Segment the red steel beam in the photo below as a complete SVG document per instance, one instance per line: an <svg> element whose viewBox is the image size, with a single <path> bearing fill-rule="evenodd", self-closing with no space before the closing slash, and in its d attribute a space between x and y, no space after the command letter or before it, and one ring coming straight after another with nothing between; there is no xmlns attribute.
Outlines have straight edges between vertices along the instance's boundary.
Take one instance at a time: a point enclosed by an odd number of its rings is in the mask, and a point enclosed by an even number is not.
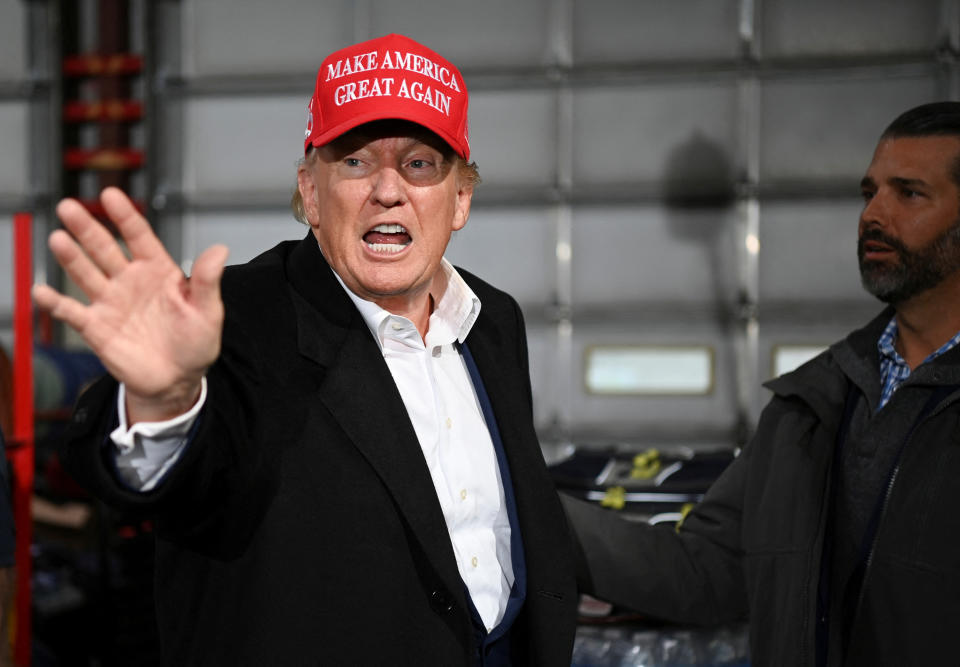
<svg viewBox="0 0 960 667"><path fill-rule="evenodd" d="M30 292L33 280L32 270L32 228L33 218L30 213L16 213L14 217L13 241L14 259L14 340L13 363L13 424L12 433L14 445L8 453L12 466L14 522L16 527L15 544L16 584L14 654L15 665L25 667L30 664L31 624L31 564L32 522L30 506L34 480L34 405L32 360L33 354L33 339L32 302Z"/></svg>

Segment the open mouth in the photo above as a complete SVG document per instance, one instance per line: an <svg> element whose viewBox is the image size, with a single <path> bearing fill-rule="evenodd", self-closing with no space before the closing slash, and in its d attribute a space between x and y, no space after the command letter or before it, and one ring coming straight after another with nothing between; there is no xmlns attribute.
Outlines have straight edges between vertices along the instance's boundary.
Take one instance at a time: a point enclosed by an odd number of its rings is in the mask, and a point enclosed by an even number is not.
<svg viewBox="0 0 960 667"><path fill-rule="evenodd" d="M892 257L900 256L902 246L898 240L890 237L875 230L869 230L860 237L858 244L858 256L861 261L885 261Z"/></svg>
<svg viewBox="0 0 960 667"><path fill-rule="evenodd" d="M868 240L863 243L863 256L869 258L888 255L896 252L896 249L891 246L881 242L873 240Z"/></svg>
<svg viewBox="0 0 960 667"><path fill-rule="evenodd" d="M363 236L363 240L373 252L391 254L400 252L411 243L411 237L405 228L398 224L379 224L372 228Z"/></svg>

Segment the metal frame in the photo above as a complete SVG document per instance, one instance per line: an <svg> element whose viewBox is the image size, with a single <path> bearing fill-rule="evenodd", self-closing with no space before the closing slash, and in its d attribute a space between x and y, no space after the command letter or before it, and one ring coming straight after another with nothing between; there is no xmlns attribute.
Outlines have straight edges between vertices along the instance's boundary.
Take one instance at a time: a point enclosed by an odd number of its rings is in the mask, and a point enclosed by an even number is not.
<svg viewBox="0 0 960 667"><path fill-rule="evenodd" d="M940 32L929 49L895 53L797 57L766 57L759 31L765 0L739 0L739 52L732 58L617 62L582 66L573 59L574 0L552 0L546 5L550 60L542 66L463 68L473 91L539 89L555 91L555 178L549 185L529 187L483 186L474 198L476 207L537 207L551 212L555 254L553 293L542 302L522 304L530 322L549 325L554 378L549 390L550 414L540 415L542 436L562 444L584 436L582 426L568 421L582 369L575 355L573 335L576 327L604 322L643 322L654 316L671 323L716 323L734 343L738 417L730 445L741 446L750 436L759 413L761 361L760 331L764 321L804 322L815 316L842 323L870 312L863 304L829 303L818 305L764 302L761 314L758 238L763 204L790 199L848 199L851 191L844 183L813 179L786 181L760 177L762 87L769 81L884 76L933 77L945 98L960 98L960 0L940 0ZM594 87L625 87L708 78L730 81L735 85L740 121L733 164L736 175L737 296L733 302L699 306L641 301L610 307L575 304L572 267L574 211L580 206L658 203L665 198L658 182L585 186L574 183L572 145L574 93ZM154 164L164 164L164 176L147 177L152 215L162 238L177 258L194 231L184 214L236 210L278 211L288 199L287 190L189 195L180 189L183 174L181 133L162 137L151 133L149 145ZM190 59L190 53L175 48L152 62L149 92L151 118L173 113L172 126L183 127L183 101L206 96L303 94L303 82L312 80L314 72L281 72L251 76L185 76L182 59ZM152 13L167 12L167 22L150 20L151 26L189 25L188 6L172 0L148 3ZM353 4L352 31L355 41L371 37L371 1L361 0ZM156 26L146 40L154 54L178 35L158 34Z"/></svg>

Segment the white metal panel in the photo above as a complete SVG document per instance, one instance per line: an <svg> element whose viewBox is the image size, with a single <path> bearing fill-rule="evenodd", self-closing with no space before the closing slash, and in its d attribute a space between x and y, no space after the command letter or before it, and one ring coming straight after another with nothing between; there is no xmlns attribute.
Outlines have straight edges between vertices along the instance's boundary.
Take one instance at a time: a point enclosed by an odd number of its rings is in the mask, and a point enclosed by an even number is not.
<svg viewBox="0 0 960 667"><path fill-rule="evenodd" d="M826 54L889 53L916 51L930 51L935 50L941 0L845 0L841 1L831 0L763 0L761 6L763 51L768 56Z"/></svg>
<svg viewBox="0 0 960 667"><path fill-rule="evenodd" d="M646 301L709 305L718 302L728 302L734 296L737 271L732 209L671 209L660 206L638 207L589 207L575 210L573 229L573 306L629 304L632 310Z"/></svg>
<svg viewBox="0 0 960 667"><path fill-rule="evenodd" d="M469 124L471 147L471 158L477 162L484 183L492 185L520 186L527 185L545 185L554 182L556 158L556 125L555 96L551 91L511 91L489 92L484 91L471 96Z"/></svg>
<svg viewBox="0 0 960 667"><path fill-rule="evenodd" d="M557 327L544 324L531 323L528 319L527 329L528 357L529 361L535 425L539 428L545 428L560 414L566 412L567 399L566 394L574 379L569 377L568 370L571 364L558 361Z"/></svg>
<svg viewBox="0 0 960 667"><path fill-rule="evenodd" d="M30 136L28 106L26 102L14 101L12 102L0 102L0 194L21 197L31 192L28 177L30 169L28 140Z"/></svg>
<svg viewBox="0 0 960 667"><path fill-rule="evenodd" d="M633 0L573 0L574 61L578 63L595 63L650 59L654 60L708 58L733 58L738 55L739 41L738 36L739 0L647 0L640 2Z"/></svg>
<svg viewBox="0 0 960 667"><path fill-rule="evenodd" d="M280 211L276 213L257 213L243 212L221 213L195 213L184 216L185 232L183 257L186 269L204 249L216 243L226 244L230 251L228 263L232 265L246 262L284 240L301 239L306 235L308 227L296 221L291 214Z"/></svg>
<svg viewBox="0 0 960 667"><path fill-rule="evenodd" d="M936 85L932 78L913 76L874 76L831 76L827 78L771 81L764 84L762 91L761 144L761 179L842 178L851 181L853 187L858 183L869 162L878 138L887 125L900 113L918 104L936 99Z"/></svg>
<svg viewBox="0 0 960 667"><path fill-rule="evenodd" d="M23 0L0 0L0 59L0 80L21 80L27 77L27 43L26 18Z"/></svg>
<svg viewBox="0 0 960 667"><path fill-rule="evenodd" d="M707 157L721 166L733 162L737 125L737 99L734 83L720 82L689 83L683 82L619 88L592 88L574 91L573 173L575 183L621 183L635 181L657 182L663 180L668 167L689 145L702 146Z"/></svg>
<svg viewBox="0 0 960 667"><path fill-rule="evenodd" d="M306 107L310 92L306 90L303 97L268 96L264 97L195 98L185 102L183 188L186 193L264 191L288 188L291 192L296 180L296 163L303 153L303 139L306 122Z"/></svg>
<svg viewBox="0 0 960 667"><path fill-rule="evenodd" d="M587 393L593 395L674 395L678 396L705 395L713 390L714 384L712 347L700 345L678 346L672 343L663 343L655 345L646 345L592 346L585 349L583 375Z"/></svg>
<svg viewBox="0 0 960 667"><path fill-rule="evenodd" d="M787 300L793 301L856 300L867 298L861 288L856 253L858 219L862 204L855 199L818 201L796 200L765 204L761 210L759 268L760 282L760 301Z"/></svg>
<svg viewBox="0 0 960 667"><path fill-rule="evenodd" d="M548 24L547 17L550 0L490 0L480 3L470 0L417 0L401 2L394 0L371 0L369 15L372 36L396 32L418 41L441 54L460 68L484 66L510 66L535 65L549 61Z"/></svg>
<svg viewBox="0 0 960 667"><path fill-rule="evenodd" d="M598 432L613 431L633 432L639 438L645 437L645 432L653 425L678 427L682 429L719 429L732 427L736 420L736 397L735 376L729 334L711 325L675 327L650 323L642 327L579 326L574 329L573 339L574 361L573 396L569 416L572 423L591 427ZM591 395L585 392L583 378L585 353L588 346L599 345L706 345L714 350L714 376L717 382L710 393L696 396L623 396Z"/></svg>
<svg viewBox="0 0 960 667"><path fill-rule="evenodd" d="M538 209L515 209L495 208L486 210L475 209L464 229L454 234L447 249L446 257L453 263L466 269L499 288L508 292L522 303L544 304L550 301L554 293L555 269L555 237L550 212Z"/></svg>
<svg viewBox="0 0 960 667"><path fill-rule="evenodd" d="M771 348L771 376L778 376L788 373L800 367L823 353L827 348L827 344L777 344Z"/></svg>
<svg viewBox="0 0 960 667"><path fill-rule="evenodd" d="M472 93L471 140L486 186L499 193L515 186L537 192L572 181L572 201L597 201L601 193L655 203L657 194L689 194L704 182L728 186L744 174L756 175L754 156L760 157L760 356L747 344L743 369L756 362L766 378L769 354L777 344L832 341L861 323L861 314L880 307L860 289L854 252L858 184L879 133L900 110L944 95L943 81L957 79L955 62L918 64L910 53L934 52L940 11L955 0L813 0L495 0L480 4L463 0L277 0L271 3L184 0L175 4L182 21L158 33L171 58L160 57L160 74L183 74L187 84L180 95L160 95L165 131L181 133L150 160L161 172L161 191L184 189L188 204L181 241L188 260L213 241L230 245L232 263L245 261L280 241L306 234L278 200L276 211L262 211L265 200L292 190L313 74L325 54L348 43L390 32L405 33L440 52L482 83ZM733 425L742 396L734 348L743 337L735 322L723 329L715 313L731 313L742 271L744 227L735 209L624 203L574 207L569 239L565 205L543 200L524 207L475 207L470 224L452 240L447 257L516 296L535 315L528 326L536 421L544 429L556 420L577 430L636 434L721 430ZM707 397L591 397L583 393L582 354L592 344L707 344L716 351L716 387ZM566 264L555 254L558 246L572 250L572 322L546 323L542 315L560 294L566 306ZM740 73L726 65L741 55L753 8L760 22L759 75L749 65ZM265 74L278 74L285 85L303 75L302 94L255 96ZM689 67L658 68L658 62L687 60L718 66L718 75L691 75ZM247 196L260 212L212 212L210 206ZM4 122L0 108L0 142L24 136L27 122ZM850 202L812 196L823 183L851 190ZM796 200L782 201L781 181L791 181ZM569 63L576 66L569 78L548 68ZM0 195L10 181L0 164ZM788 307L799 302L811 321ZM794 57L787 68L770 57ZM564 331L573 326L573 350Z"/></svg>
<svg viewBox="0 0 960 667"><path fill-rule="evenodd" d="M252 0L234 0L230 2L212 2L208 0L184 0L182 13L183 57L184 73L189 77L198 76L260 74L293 71L316 71L324 57L330 52L353 42L354 3L344 0L274 0L267 2Z"/></svg>

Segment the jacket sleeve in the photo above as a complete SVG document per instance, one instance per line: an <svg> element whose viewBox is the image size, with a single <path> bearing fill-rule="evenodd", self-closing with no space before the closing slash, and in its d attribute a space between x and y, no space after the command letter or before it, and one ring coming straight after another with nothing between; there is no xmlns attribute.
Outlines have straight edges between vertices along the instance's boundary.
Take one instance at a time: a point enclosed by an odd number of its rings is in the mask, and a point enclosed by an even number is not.
<svg viewBox="0 0 960 667"><path fill-rule="evenodd" d="M664 525L654 526L630 520L611 510L560 494L578 547L578 582L582 591L607 601L663 620L706 625L730 622L744 618L747 612L747 599L741 561L740 530L743 492L750 456L748 447L730 465L712 486L702 501L688 514L679 530Z"/></svg>
<svg viewBox="0 0 960 667"><path fill-rule="evenodd" d="M225 549L232 551L228 544L241 540L249 533L266 504L273 482L270 463L264 455L257 397L260 359L257 349L236 322L230 322L229 308L221 354L207 374L208 398L192 429L181 457L154 490L143 492L131 489L117 475L109 433L117 424L116 403L117 382L109 376L102 378L80 397L64 439L63 460L68 472L85 488L107 504L124 511L156 516L160 521L160 534L175 540L197 540L211 545L222 539Z"/></svg>

